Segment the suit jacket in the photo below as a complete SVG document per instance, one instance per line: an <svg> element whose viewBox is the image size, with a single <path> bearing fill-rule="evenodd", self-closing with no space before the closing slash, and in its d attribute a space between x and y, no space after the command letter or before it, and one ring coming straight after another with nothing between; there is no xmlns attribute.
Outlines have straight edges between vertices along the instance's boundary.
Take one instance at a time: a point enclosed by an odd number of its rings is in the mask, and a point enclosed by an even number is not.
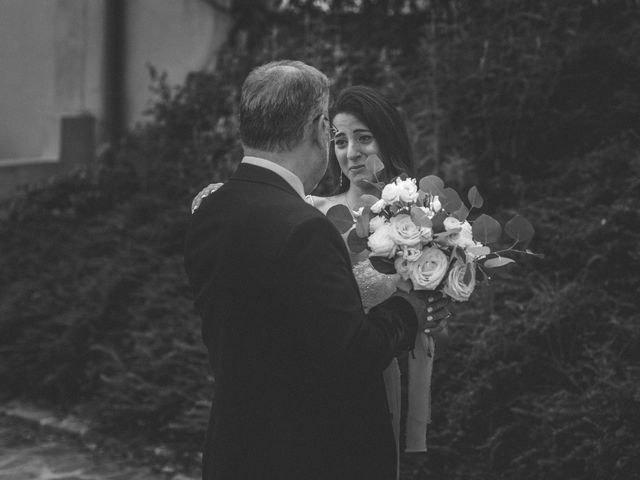
<svg viewBox="0 0 640 480"><path fill-rule="evenodd" d="M397 457L381 372L400 351L409 349L415 340L418 320L413 306L403 298L395 296L364 314L346 246L337 230L323 214L304 202L284 179L266 169L242 163L230 180L204 201L192 217L185 243L185 266L194 293L196 308L202 319L202 332L214 378L214 396L203 455L203 478L207 480L391 480L395 475Z"/></svg>

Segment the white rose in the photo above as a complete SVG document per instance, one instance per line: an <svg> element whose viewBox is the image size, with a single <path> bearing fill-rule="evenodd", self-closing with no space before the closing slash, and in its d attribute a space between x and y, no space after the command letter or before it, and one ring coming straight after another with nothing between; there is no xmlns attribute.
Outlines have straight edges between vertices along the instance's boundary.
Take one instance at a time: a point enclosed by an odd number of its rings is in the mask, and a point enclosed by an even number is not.
<svg viewBox="0 0 640 480"><path fill-rule="evenodd" d="M402 256L398 256L395 260L394 264L396 271L403 280L408 280L410 277L411 266L414 262L410 261Z"/></svg>
<svg viewBox="0 0 640 480"><path fill-rule="evenodd" d="M387 205L385 200L381 198L380 200L379 200L370 207L371 211L376 214L379 214L386 205Z"/></svg>
<svg viewBox="0 0 640 480"><path fill-rule="evenodd" d="M421 227L421 240L423 243L427 243L431 241L433 237L433 231L431 227Z"/></svg>
<svg viewBox="0 0 640 480"><path fill-rule="evenodd" d="M434 196L431 202L431 209L436 213L441 210L442 206L438 196Z"/></svg>
<svg viewBox="0 0 640 480"><path fill-rule="evenodd" d="M408 178L404 180L397 179L396 182L399 191L398 196L400 200L407 203L411 203L417 200L419 195L418 188L416 184L416 179Z"/></svg>
<svg viewBox="0 0 640 480"><path fill-rule="evenodd" d="M392 230L392 234L394 239L398 245L415 246L421 242L421 238L422 232L420 227L419 227L412 221L410 216L406 214L400 214L390 219L390 225Z"/></svg>
<svg viewBox="0 0 640 480"><path fill-rule="evenodd" d="M369 228L370 232L374 232L381 226L387 223L384 218L385 217L378 216L374 216L374 217L370 219L369 226Z"/></svg>
<svg viewBox="0 0 640 480"><path fill-rule="evenodd" d="M401 252L401 257L406 260L410 262L414 262L418 260L418 259L422 254L422 249L414 247L403 246Z"/></svg>
<svg viewBox="0 0 640 480"><path fill-rule="evenodd" d="M476 281L476 263L465 263L457 261L453 266L449 272L443 291L447 295L453 299L459 301L467 301L471 295L475 287Z"/></svg>
<svg viewBox="0 0 640 480"><path fill-rule="evenodd" d="M397 249L397 246L393 238L391 226L386 223L382 223L368 238L368 246L372 256L381 256L390 258L393 257Z"/></svg>
<svg viewBox="0 0 640 480"><path fill-rule="evenodd" d="M400 190L398 186L394 182L389 184L385 185L381 193L381 199L385 201L387 204L391 204L399 200Z"/></svg>
<svg viewBox="0 0 640 480"><path fill-rule="evenodd" d="M457 218L450 216L445 219L444 218L443 224L446 231L449 231L463 227L462 226L462 222L457 219Z"/></svg>
<svg viewBox="0 0 640 480"><path fill-rule="evenodd" d="M429 219L432 219L435 214L435 212L429 208L427 207L417 207L421 210L426 214Z"/></svg>
<svg viewBox="0 0 640 480"><path fill-rule="evenodd" d="M476 242L472 239L472 226L466 221L461 222L453 217L449 217L444 220L444 226L446 231L450 231L456 229L460 229L460 232L454 233L447 237L447 245L456 246L464 249L468 247L476 246Z"/></svg>
<svg viewBox="0 0 640 480"><path fill-rule="evenodd" d="M417 261L410 264L410 273L409 275L415 290L435 290L444 277L447 271L449 263L448 258L438 247L428 247L423 250L421 255Z"/></svg>

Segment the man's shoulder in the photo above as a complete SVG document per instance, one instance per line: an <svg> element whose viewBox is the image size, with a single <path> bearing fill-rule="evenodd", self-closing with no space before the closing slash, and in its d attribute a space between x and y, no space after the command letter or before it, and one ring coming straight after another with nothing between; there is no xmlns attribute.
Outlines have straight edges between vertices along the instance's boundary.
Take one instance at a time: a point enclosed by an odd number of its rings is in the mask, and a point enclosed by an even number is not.
<svg viewBox="0 0 640 480"><path fill-rule="evenodd" d="M249 216L252 225L268 223L275 227L283 233L289 228L293 228L298 224L314 219L320 219L320 221L328 221L323 213L293 193L279 188L277 186L261 184L250 184L243 182L229 182L202 201L202 217L206 217L208 222L215 224L222 222L240 223L246 222Z"/></svg>
<svg viewBox="0 0 640 480"><path fill-rule="evenodd" d="M306 198L307 203L308 203L320 211L321 213L326 214L328 210L332 207L343 203L340 197L340 195L324 197L309 195Z"/></svg>

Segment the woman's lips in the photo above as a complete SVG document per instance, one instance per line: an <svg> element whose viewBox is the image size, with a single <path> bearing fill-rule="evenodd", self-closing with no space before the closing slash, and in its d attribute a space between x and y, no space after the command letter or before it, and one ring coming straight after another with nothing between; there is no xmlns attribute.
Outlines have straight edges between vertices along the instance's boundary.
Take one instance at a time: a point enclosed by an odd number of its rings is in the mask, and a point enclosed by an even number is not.
<svg viewBox="0 0 640 480"><path fill-rule="evenodd" d="M358 166L353 166L349 167L349 171L353 172L360 171L360 170L365 168L365 165L356 165Z"/></svg>

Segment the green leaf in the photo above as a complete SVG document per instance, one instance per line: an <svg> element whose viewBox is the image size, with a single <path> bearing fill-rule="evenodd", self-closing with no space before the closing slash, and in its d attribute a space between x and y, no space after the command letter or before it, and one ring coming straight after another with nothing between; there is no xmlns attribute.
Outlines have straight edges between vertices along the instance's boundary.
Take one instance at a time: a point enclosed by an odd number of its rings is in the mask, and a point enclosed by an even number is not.
<svg viewBox="0 0 640 480"><path fill-rule="evenodd" d="M355 231L360 238L364 238L368 237L369 233L370 212L370 208L365 208L361 216L357 218Z"/></svg>
<svg viewBox="0 0 640 480"><path fill-rule="evenodd" d="M455 212L463 206L463 202L458 194L454 189L450 188L445 188L442 193L440 197L440 201L443 209L449 212Z"/></svg>
<svg viewBox="0 0 640 480"><path fill-rule="evenodd" d="M376 256L372 256L368 258L374 269L381 273L386 274L395 274L396 272L394 261L390 259L383 257Z"/></svg>
<svg viewBox="0 0 640 480"><path fill-rule="evenodd" d="M468 192L468 197L471 207L476 208L481 208L484 202L483 198L480 194L476 186L472 186Z"/></svg>
<svg viewBox="0 0 640 480"><path fill-rule="evenodd" d="M388 207L392 215L396 215L403 207L396 202Z"/></svg>
<svg viewBox="0 0 640 480"><path fill-rule="evenodd" d="M371 172L375 175L381 172L385 168L383 163L378 155L369 155L365 161L365 167Z"/></svg>
<svg viewBox="0 0 640 480"><path fill-rule="evenodd" d="M396 285L398 289L403 291L407 293L410 293L413 287L413 286L410 280L406 280L402 278L398 280L397 285Z"/></svg>
<svg viewBox="0 0 640 480"><path fill-rule="evenodd" d="M444 187L444 182L438 177L434 175L429 175L421 179L419 183L419 189L423 191L428 194L442 196Z"/></svg>
<svg viewBox="0 0 640 480"><path fill-rule="evenodd" d="M464 253L464 250L459 248L460 247L454 247L450 256L451 262L458 261L464 263L466 263L466 257Z"/></svg>
<svg viewBox="0 0 640 480"><path fill-rule="evenodd" d="M382 191L385 185L385 183L383 182L376 182L366 179L362 179L363 182L368 184L376 188L381 191Z"/></svg>
<svg viewBox="0 0 640 480"><path fill-rule="evenodd" d="M526 249L525 252L527 254L540 258L540 259L545 258L545 254L537 253L536 253L529 249Z"/></svg>
<svg viewBox="0 0 640 480"><path fill-rule="evenodd" d="M368 245L367 238L360 237L357 233L355 229L354 229L349 232L347 239L347 244L351 252L355 254L359 253L367 249Z"/></svg>
<svg viewBox="0 0 640 480"><path fill-rule="evenodd" d="M516 215L505 224L505 232L514 240L525 243L530 241L534 234L534 229L530 222L520 215Z"/></svg>
<svg viewBox="0 0 640 480"><path fill-rule="evenodd" d="M431 220L432 222L432 228L434 233L438 233L446 231L445 230L443 221L449 216L445 212L441 210L441 211L437 212Z"/></svg>
<svg viewBox="0 0 640 480"><path fill-rule="evenodd" d="M463 278L463 283L468 286L470 283L473 277L473 273L472 268L474 268L474 264L465 264L465 272Z"/></svg>
<svg viewBox="0 0 640 480"><path fill-rule="evenodd" d="M469 214L469 210L463 203L460 208L459 208L454 212L452 212L452 215L460 221L465 221Z"/></svg>
<svg viewBox="0 0 640 480"><path fill-rule="evenodd" d="M413 206L410 212L411 219L413 223L420 227L431 228L432 226L432 222L424 211L418 207Z"/></svg>
<svg viewBox="0 0 640 480"><path fill-rule="evenodd" d="M472 228L472 235L474 240L485 244L497 242L500 238L502 230L499 222L493 218L485 214L481 214L473 223Z"/></svg>
<svg viewBox="0 0 640 480"><path fill-rule="evenodd" d="M328 210L326 216L331 221L341 234L343 234L353 227L354 221L351 213L348 207L341 205L335 205Z"/></svg>
<svg viewBox="0 0 640 480"><path fill-rule="evenodd" d="M360 199L362 203L365 207L369 207L378 202L379 199L373 195L367 194L360 196Z"/></svg>
<svg viewBox="0 0 640 480"><path fill-rule="evenodd" d="M485 261L483 265L488 268L497 268L506 265L510 263L515 263L515 261L509 258L503 257L495 257L497 258L492 258Z"/></svg>

